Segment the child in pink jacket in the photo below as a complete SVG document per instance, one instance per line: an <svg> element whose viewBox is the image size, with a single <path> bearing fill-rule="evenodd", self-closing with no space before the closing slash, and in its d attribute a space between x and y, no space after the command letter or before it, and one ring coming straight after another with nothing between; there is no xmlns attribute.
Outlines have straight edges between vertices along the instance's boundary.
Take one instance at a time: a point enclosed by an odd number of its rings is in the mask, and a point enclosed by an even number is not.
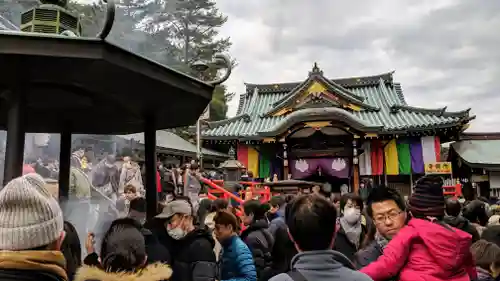
<svg viewBox="0 0 500 281"><path fill-rule="evenodd" d="M413 218L408 223L390 242L384 250L383 254L376 261L361 269L361 271L369 276L375 281L380 281L399 276L399 281L462 281L477 280L477 274L470 249L472 237L467 233L447 225L442 222L445 210L445 200L442 187L443 183L441 177L427 176L418 181L409 200L409 209Z"/></svg>

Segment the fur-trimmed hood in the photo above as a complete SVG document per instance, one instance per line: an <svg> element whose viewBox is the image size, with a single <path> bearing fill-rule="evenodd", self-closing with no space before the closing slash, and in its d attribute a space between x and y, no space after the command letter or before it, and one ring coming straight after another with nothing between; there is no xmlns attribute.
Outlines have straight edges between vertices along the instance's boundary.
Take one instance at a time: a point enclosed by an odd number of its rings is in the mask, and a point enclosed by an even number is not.
<svg viewBox="0 0 500 281"><path fill-rule="evenodd" d="M74 277L74 281L143 281L154 281L167 280L171 278L172 272L170 266L160 263L155 263L147 266L143 269L137 272L133 273L123 272L117 273L111 272L107 272L103 270L96 267L84 266L79 269Z"/></svg>

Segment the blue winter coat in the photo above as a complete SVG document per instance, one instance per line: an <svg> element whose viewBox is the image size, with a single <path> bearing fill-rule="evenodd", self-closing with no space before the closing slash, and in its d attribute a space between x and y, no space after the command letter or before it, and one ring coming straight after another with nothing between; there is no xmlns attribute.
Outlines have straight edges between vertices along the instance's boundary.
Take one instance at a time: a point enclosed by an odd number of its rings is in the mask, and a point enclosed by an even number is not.
<svg viewBox="0 0 500 281"><path fill-rule="evenodd" d="M256 269L254 263L251 252L246 244L237 236L234 236L221 243L222 248L222 252L220 268L221 281L256 281L257 279Z"/></svg>

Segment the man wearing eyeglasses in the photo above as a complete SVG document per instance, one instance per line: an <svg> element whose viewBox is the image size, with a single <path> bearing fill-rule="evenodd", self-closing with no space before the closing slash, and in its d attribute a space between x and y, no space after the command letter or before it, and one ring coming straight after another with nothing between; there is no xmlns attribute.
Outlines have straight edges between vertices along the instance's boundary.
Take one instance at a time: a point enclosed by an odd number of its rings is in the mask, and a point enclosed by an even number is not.
<svg viewBox="0 0 500 281"><path fill-rule="evenodd" d="M376 261L378 257L382 254L385 247L394 236L398 233L401 228L405 226L407 216L405 203L401 195L395 190L391 188L380 187L372 190L367 199L366 212L372 219L376 228L376 232L373 241L356 253L355 262L358 269L366 266L372 262Z"/></svg>

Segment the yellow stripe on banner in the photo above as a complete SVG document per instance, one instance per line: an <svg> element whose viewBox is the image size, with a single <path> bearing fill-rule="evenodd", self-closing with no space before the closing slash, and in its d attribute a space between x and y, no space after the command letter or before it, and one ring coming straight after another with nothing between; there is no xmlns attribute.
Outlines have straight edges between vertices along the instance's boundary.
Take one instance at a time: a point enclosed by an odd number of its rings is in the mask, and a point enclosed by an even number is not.
<svg viewBox="0 0 500 281"><path fill-rule="evenodd" d="M394 139L393 139L386 145L384 149L385 159L385 170L387 175L398 175L399 173L399 167L398 156L396 140Z"/></svg>
<svg viewBox="0 0 500 281"><path fill-rule="evenodd" d="M253 173L254 178L258 178L259 176L259 155L257 151L252 147L249 146L248 149L248 165L247 169Z"/></svg>

